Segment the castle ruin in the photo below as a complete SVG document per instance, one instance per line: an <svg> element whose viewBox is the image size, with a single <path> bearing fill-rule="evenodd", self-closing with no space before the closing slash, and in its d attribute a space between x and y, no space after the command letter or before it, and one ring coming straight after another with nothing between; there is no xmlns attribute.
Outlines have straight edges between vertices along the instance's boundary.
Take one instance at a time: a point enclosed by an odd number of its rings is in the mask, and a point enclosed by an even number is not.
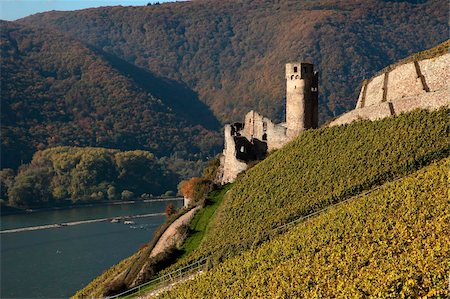
<svg viewBox="0 0 450 299"><path fill-rule="evenodd" d="M269 151L280 148L305 130L318 127L318 73L314 71L313 64L302 62L286 63L286 108L285 123L275 124L269 119L252 110L246 114L244 123L236 123L224 125L224 149L220 159L220 168L218 181L222 184L233 182L239 173L246 170L250 162L263 159Z"/></svg>

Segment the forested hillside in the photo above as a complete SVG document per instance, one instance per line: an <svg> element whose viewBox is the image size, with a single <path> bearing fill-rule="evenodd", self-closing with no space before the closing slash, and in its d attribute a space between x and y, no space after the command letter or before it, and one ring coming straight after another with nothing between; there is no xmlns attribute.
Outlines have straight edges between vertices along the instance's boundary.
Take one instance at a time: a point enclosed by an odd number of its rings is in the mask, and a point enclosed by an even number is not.
<svg viewBox="0 0 450 299"><path fill-rule="evenodd" d="M446 298L448 294L448 258L450 254L450 212L448 198L448 169L450 160L447 158L412 174L408 177L395 182L385 184L378 190L331 209L318 216L298 225L290 231L241 255L226 261L222 264L165 294L161 298L368 298Z"/></svg>
<svg viewBox="0 0 450 299"><path fill-rule="evenodd" d="M179 159L189 159L198 160L206 157L220 147L221 139L216 131L218 124L206 106L197 99L195 93L176 82L160 78L108 54L92 48L76 40L56 31L37 27L32 28L9 22L1 22L1 80L2 168L8 167L15 168L22 163L29 162L34 152L49 147L61 145L84 146L96 146L128 150L133 149L148 150L160 157L174 155Z"/></svg>
<svg viewBox="0 0 450 299"><path fill-rule="evenodd" d="M20 20L21 25L50 27L67 33L106 52L159 75L182 82L198 93L200 100L207 104L222 122L240 120L247 111L254 109L278 121L283 121L285 86L284 77L284 64L291 60L308 60L313 62L320 73L320 118L322 122L332 116L338 115L354 107L361 81L386 66L408 55L431 47L448 38L448 9L446 1L434 0L423 1L335 0L282 0L272 1L250 0L241 1L227 0L223 1L190 1L138 7L115 7L91 9L73 12L52 12L40 14Z"/></svg>

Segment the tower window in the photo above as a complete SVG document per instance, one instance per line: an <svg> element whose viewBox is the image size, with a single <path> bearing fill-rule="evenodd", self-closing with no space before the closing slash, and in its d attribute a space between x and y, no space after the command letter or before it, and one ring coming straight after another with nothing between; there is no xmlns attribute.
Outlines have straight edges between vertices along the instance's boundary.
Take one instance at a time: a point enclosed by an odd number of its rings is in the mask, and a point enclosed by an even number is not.
<svg viewBox="0 0 450 299"><path fill-rule="evenodd" d="M267 141L267 135L265 132L262 136L262 140L265 141Z"/></svg>
<svg viewBox="0 0 450 299"><path fill-rule="evenodd" d="M297 66L294 66L294 73L297 73L298 71L298 70Z"/></svg>

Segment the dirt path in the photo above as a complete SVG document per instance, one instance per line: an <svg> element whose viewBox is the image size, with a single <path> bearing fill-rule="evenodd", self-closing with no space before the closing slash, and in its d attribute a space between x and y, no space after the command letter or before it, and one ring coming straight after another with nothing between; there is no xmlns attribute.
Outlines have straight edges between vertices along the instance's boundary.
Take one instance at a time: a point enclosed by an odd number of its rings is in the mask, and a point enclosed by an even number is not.
<svg viewBox="0 0 450 299"><path fill-rule="evenodd" d="M182 216L176 220L168 227L160 238L149 256L152 257L163 251L169 247L181 241L182 235L181 237L177 229L183 225L188 225L191 220L196 212L201 207L196 207Z"/></svg>

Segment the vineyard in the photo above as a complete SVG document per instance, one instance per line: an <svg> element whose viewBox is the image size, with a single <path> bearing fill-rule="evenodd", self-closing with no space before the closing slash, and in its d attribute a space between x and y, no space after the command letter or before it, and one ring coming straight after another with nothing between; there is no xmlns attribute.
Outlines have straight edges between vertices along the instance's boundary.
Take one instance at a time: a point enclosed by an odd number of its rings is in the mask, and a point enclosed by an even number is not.
<svg viewBox="0 0 450 299"><path fill-rule="evenodd" d="M244 297L259 298L359 298L370 296L378 298L414 298L423 297L443 298L447 296L448 262L450 255L450 212L447 194L448 170L450 159L446 158L422 169L398 181L384 184L380 189L332 209L299 225L285 234L224 262L204 275L200 275L194 280L180 285L173 290L163 295L163 298L240 298Z"/></svg>
<svg viewBox="0 0 450 299"><path fill-rule="evenodd" d="M329 205L360 193L384 182L403 176L428 164L434 160L438 160L448 155L448 110L442 109L435 112L418 111L375 122L364 121L344 126L315 130L307 132L248 171L233 185L212 220L209 230L201 244L190 256L181 260L170 269L175 268L204 256L213 255L213 262L220 262L258 244L263 232Z"/></svg>

